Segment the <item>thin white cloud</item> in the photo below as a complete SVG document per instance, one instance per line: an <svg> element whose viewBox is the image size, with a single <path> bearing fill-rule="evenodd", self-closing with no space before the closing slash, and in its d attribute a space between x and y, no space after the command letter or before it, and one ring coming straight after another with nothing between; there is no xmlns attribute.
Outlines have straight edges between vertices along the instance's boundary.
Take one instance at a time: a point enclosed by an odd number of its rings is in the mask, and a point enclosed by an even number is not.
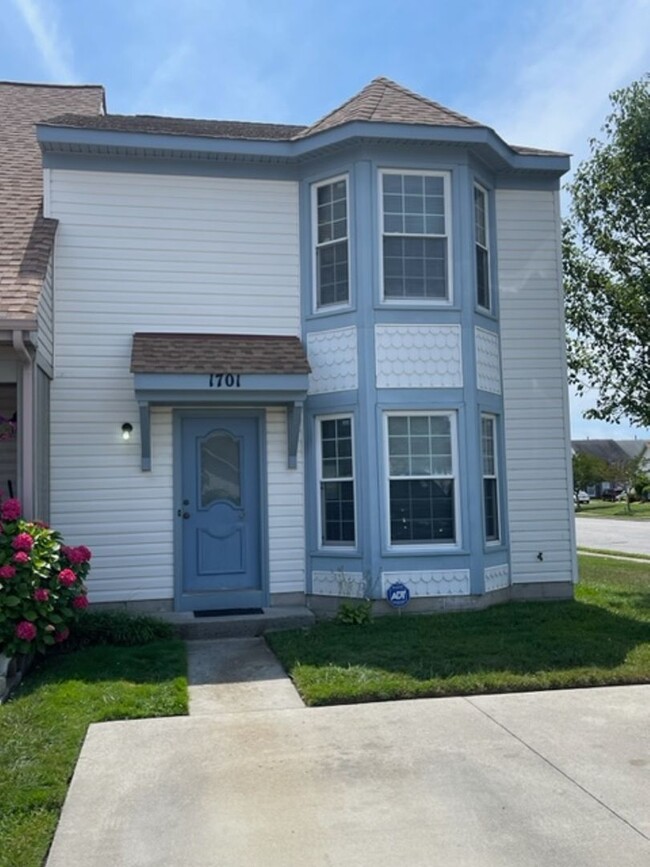
<svg viewBox="0 0 650 867"><path fill-rule="evenodd" d="M135 100L135 111L145 113L177 114L170 103L170 95L174 93L175 88L187 77L194 53L191 44L188 40L184 40L176 46L160 60L150 73L147 81Z"/></svg>
<svg viewBox="0 0 650 867"><path fill-rule="evenodd" d="M579 158L586 156L588 139L597 133L609 108L608 95L612 90L625 85L642 74L650 65L650 0L621 0L613 7L611 0L580 0L564 6L564 14L550 16L531 42L518 48L510 60L513 77L507 95L502 94L485 115L491 118L499 132L511 142L571 151Z"/></svg>
<svg viewBox="0 0 650 867"><path fill-rule="evenodd" d="M71 52L67 41L60 37L54 11L50 8L46 10L39 4L38 0L12 0L15 6L22 17L31 34L43 64L48 74L57 82L69 84L77 80L69 57Z"/></svg>

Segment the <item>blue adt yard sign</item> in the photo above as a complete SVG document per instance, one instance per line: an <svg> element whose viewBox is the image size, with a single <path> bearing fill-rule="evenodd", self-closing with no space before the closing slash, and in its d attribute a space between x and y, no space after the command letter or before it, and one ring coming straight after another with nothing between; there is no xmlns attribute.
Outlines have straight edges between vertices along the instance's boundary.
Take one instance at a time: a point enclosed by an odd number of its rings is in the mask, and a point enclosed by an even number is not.
<svg viewBox="0 0 650 867"><path fill-rule="evenodd" d="M398 582L399 583L394 583L389 586L386 593L387 601L394 607L401 607L406 605L409 601L410 597L410 593L407 587L403 584Z"/></svg>

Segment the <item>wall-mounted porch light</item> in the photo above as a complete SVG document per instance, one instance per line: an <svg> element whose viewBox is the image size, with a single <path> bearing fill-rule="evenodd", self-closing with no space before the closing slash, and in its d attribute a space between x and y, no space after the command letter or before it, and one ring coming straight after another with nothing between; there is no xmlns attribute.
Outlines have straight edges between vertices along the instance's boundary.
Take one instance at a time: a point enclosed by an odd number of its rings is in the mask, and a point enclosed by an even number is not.
<svg viewBox="0 0 650 867"><path fill-rule="evenodd" d="M133 428L132 424L128 422L123 423L121 428L122 434L122 440L126 441L130 440L132 434Z"/></svg>

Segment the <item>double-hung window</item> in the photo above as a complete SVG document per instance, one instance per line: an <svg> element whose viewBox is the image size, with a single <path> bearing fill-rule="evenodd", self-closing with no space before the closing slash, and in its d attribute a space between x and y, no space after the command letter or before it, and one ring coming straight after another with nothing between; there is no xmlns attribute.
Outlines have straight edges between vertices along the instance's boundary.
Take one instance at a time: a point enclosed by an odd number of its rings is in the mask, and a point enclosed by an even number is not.
<svg viewBox="0 0 650 867"><path fill-rule="evenodd" d="M346 177L341 177L314 186L315 277L316 289L316 309L349 304L349 250L348 227L348 187Z"/></svg>
<svg viewBox="0 0 650 867"><path fill-rule="evenodd" d="M355 546L354 465L353 456L353 429L351 416L336 416L317 419L319 448L320 526L320 540L322 546Z"/></svg>
<svg viewBox="0 0 650 867"><path fill-rule="evenodd" d="M433 412L395 413L387 414L387 441L389 480L390 545L411 545L454 544L457 540L456 517L456 488L455 417L453 413Z"/></svg>
<svg viewBox="0 0 650 867"><path fill-rule="evenodd" d="M450 300L449 174L443 173L398 172L386 170L381 172L382 202L382 228L383 294L386 301L405 301L446 302Z"/></svg>
<svg viewBox="0 0 650 867"><path fill-rule="evenodd" d="M496 433L496 416L484 414L481 419L482 468L483 478L483 498L485 541L490 542L497 542L500 538L500 527L498 485L498 465L496 444L497 440Z"/></svg>
<svg viewBox="0 0 650 867"><path fill-rule="evenodd" d="M490 280L489 248L488 205L487 192L481 187L475 184L474 191L475 254L476 266L476 277L477 305L486 310L492 310Z"/></svg>

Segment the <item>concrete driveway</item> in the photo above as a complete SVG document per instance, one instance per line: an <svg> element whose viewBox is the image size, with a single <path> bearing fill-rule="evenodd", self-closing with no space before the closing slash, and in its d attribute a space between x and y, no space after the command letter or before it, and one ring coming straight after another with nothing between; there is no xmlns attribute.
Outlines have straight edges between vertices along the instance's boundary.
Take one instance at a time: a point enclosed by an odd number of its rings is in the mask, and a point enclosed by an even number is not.
<svg viewBox="0 0 650 867"><path fill-rule="evenodd" d="M91 726L74 776L47 867L303 867L541 867L639 867L650 864L650 686L384 703L319 709L298 708L102 724Z"/></svg>
<svg viewBox="0 0 650 867"><path fill-rule="evenodd" d="M650 521L638 521L582 517L576 513L576 533L578 546L587 547L609 549L622 552L638 553L650 555Z"/></svg>

